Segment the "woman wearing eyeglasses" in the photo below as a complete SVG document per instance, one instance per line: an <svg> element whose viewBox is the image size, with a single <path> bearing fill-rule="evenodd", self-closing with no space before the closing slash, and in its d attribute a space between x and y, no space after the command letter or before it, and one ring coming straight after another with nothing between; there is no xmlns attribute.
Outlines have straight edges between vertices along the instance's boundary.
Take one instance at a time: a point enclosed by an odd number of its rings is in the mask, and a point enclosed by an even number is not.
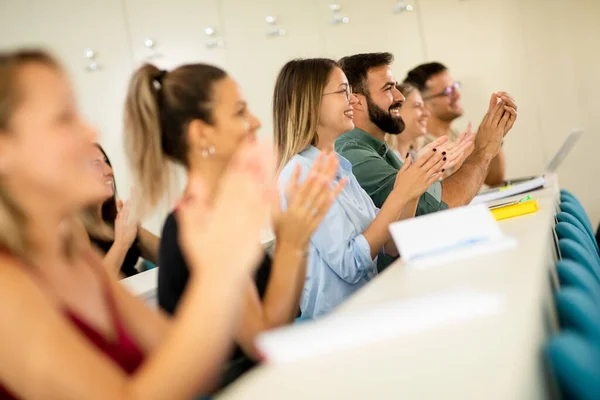
<svg viewBox="0 0 600 400"><path fill-rule="evenodd" d="M335 139L354 128L353 117L353 105L357 104L357 98L353 96L346 76L335 61L327 59L302 59L288 62L281 70L276 82L273 102L275 141L281 156L280 164L279 189L281 193L282 208L286 209L290 199L284 194L290 182L314 179L309 172L314 165L323 162L325 158L335 157L339 163L335 177L329 184L341 191L310 240L307 274L301 301L302 317L314 318L327 313L376 276L378 255L383 253L394 256L399 255L388 229L389 224L409 215L402 215L407 203L419 196L440 176L444 163L441 152L431 152L414 163L407 161L397 175L395 187L381 209L376 208L368 194L362 189L352 172L352 166L349 161L334 152ZM319 212L315 204L305 204L313 212Z"/></svg>

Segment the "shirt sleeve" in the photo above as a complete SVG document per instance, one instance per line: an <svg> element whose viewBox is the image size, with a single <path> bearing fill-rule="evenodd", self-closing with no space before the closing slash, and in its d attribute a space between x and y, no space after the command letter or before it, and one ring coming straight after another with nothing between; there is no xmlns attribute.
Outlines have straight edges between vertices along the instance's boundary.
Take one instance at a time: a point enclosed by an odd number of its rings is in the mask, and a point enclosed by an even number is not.
<svg viewBox="0 0 600 400"><path fill-rule="evenodd" d="M343 201L338 197L311 238L311 245L315 251L310 251L310 258L317 257L323 262L341 279L351 284L355 284L373 270L375 263L371 256L370 246L361 232L357 232L339 202ZM282 172L279 178L278 185L283 210L287 210L287 203L284 192L295 166L288 165ZM300 176L300 182L305 179L310 168L303 164Z"/></svg>

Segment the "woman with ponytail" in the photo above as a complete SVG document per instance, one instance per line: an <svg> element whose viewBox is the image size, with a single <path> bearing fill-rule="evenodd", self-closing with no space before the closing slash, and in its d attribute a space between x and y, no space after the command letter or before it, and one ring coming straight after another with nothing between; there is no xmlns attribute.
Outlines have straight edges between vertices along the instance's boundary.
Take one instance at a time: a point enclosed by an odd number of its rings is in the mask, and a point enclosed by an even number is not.
<svg viewBox="0 0 600 400"><path fill-rule="evenodd" d="M203 64L184 65L171 71L162 71L149 63L136 70L130 83L125 109L125 131L126 147L144 204L139 205L140 209L151 210L173 185L170 177L172 164L179 164L186 169L189 179L200 177L205 181L209 205L216 201L214 197L223 183L224 173L232 161L232 156L242 147L257 140L256 133L261 124L250 111L238 84L220 68ZM337 160L321 158L310 173L311 178L299 185L297 179L291 178L285 194L290 206L285 213L275 208L272 214L276 242L273 260L265 253L257 273L244 290L245 308L236 337L237 348L223 377L222 385L229 383L251 367L258 356L254 347L255 338L260 332L292 322L299 314L299 301L303 288L310 237L328 210L339 190L330 188L329 183L337 168ZM178 245L179 221L171 214L164 225L159 253L159 273L158 294L159 306L170 314L179 315L183 297L193 276L188 266L188 261ZM238 243L234 240L226 240L231 252L238 252ZM232 232L239 228L239 223L221 227ZM209 244L199 241L196 245L200 252ZM238 198L240 206L246 201L243 195ZM277 194L273 181L273 194Z"/></svg>

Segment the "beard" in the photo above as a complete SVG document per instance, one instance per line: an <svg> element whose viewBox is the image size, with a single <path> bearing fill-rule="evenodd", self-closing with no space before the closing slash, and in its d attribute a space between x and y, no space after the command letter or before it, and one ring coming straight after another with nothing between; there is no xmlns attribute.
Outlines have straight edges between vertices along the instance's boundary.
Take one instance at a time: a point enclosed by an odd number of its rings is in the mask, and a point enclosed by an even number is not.
<svg viewBox="0 0 600 400"><path fill-rule="evenodd" d="M368 114L371 121L380 129L384 132L389 134L396 135L400 134L405 129L405 123L401 117L393 117L390 112L390 109L403 106L401 102L397 102L392 104L387 111L384 110L378 106L371 100L370 96L366 96L368 109Z"/></svg>

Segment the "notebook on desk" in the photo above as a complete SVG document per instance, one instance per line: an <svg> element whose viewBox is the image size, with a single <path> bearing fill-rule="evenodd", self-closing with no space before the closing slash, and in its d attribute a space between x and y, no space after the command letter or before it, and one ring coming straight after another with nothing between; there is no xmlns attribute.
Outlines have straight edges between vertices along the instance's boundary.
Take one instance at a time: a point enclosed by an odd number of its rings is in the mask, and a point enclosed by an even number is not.
<svg viewBox="0 0 600 400"><path fill-rule="evenodd" d="M583 130L575 130L568 136L553 157L550 162L541 175L514 179L506 182L498 187L494 187L482 192L475 197L470 204L479 204L510 197L514 195L524 193L544 187L546 183L545 176L556 173L559 167L583 134Z"/></svg>

